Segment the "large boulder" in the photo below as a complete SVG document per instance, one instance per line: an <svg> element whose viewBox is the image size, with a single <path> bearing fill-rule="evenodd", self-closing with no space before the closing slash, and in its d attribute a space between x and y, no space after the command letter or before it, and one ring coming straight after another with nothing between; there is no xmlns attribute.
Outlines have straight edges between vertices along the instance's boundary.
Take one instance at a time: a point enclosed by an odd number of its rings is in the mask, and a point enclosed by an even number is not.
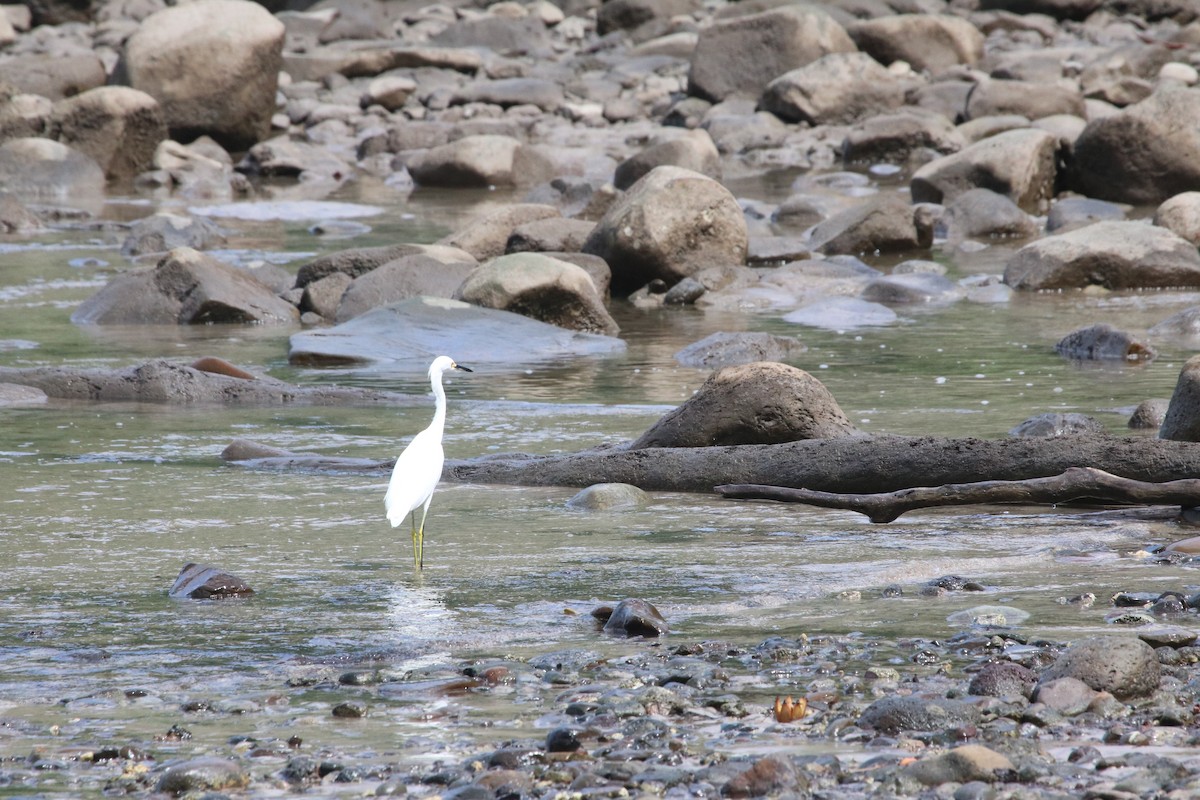
<svg viewBox="0 0 1200 800"><path fill-rule="evenodd" d="M896 109L904 104L907 84L865 53L832 53L778 77L768 84L761 98L760 107L787 122L803 122L814 125L851 123L865 117Z"/></svg>
<svg viewBox="0 0 1200 800"><path fill-rule="evenodd" d="M1001 133L981 140L956 153L942 157L922 166L913 176L910 187L913 201L943 203L970 189L983 188L1006 195L1022 208L1034 210L1054 195L1056 174L1057 137L1045 131L1027 128Z"/></svg>
<svg viewBox="0 0 1200 800"><path fill-rule="evenodd" d="M936 73L961 64L974 64L982 57L984 50L984 35L970 22L962 17L934 14L902 14L857 21L847 27L847 32L858 48L884 65L899 61L907 62L915 69Z"/></svg>
<svg viewBox="0 0 1200 800"><path fill-rule="evenodd" d="M552 163L531 147L510 136L485 134L466 137L414 154L405 165L415 181L422 186L456 187L476 187L530 185L545 181L552 177L554 171Z"/></svg>
<svg viewBox="0 0 1200 800"><path fill-rule="evenodd" d="M811 233L812 248L828 255L840 254L857 255L861 253L906 251L916 249L928 249L932 244L932 225L918 224L915 208L904 197L891 193L882 194L844 210L817 225Z"/></svg>
<svg viewBox="0 0 1200 800"><path fill-rule="evenodd" d="M665 415L631 445L632 449L663 447L699 447L747 444L768 444L809 439L826 439L858 434L825 386L806 371L776 362L755 362L720 369L713 373L691 398Z"/></svg>
<svg viewBox="0 0 1200 800"><path fill-rule="evenodd" d="M758 98L770 80L830 53L855 51L855 45L842 27L822 9L808 5L788 5L776 9L716 22L702 31L692 54L687 93L716 102L734 95Z"/></svg>
<svg viewBox="0 0 1200 800"><path fill-rule="evenodd" d="M187 142L205 133L231 149L245 149L267 136L273 114L285 32L284 25L260 5L246 0L199 0L169 7L148 16L126 42L123 63L127 84L158 99L172 138Z"/></svg>
<svg viewBox="0 0 1200 800"><path fill-rule="evenodd" d="M612 290L617 295L627 294L656 278L671 284L705 267L742 265L746 257L748 238L746 223L741 209L733 195L720 183L696 172L673 166L662 166L654 169L635 184L606 213L584 245L583 251L603 258L613 269Z"/></svg>
<svg viewBox="0 0 1200 800"><path fill-rule="evenodd" d="M1159 430L1159 438L1174 440L1195 442L1200 441L1200 356L1192 356L1184 364L1178 377L1177 382Z"/></svg>
<svg viewBox="0 0 1200 800"><path fill-rule="evenodd" d="M372 309L413 297L423 296L452 298L467 276L479 266L474 260L446 260L422 253L415 253L388 262L353 279L341 295L335 318L337 322L344 322Z"/></svg>
<svg viewBox="0 0 1200 800"><path fill-rule="evenodd" d="M1096 691L1105 691L1122 700L1146 697L1158 690L1161 676L1160 664L1153 648L1134 636L1102 636L1084 640L1067 649L1040 676L1039 683L1043 685L1060 678L1068 677L1078 679Z"/></svg>
<svg viewBox="0 0 1200 800"><path fill-rule="evenodd" d="M606 309L602 298L588 273L579 266L537 253L519 253L499 257L479 267L467 278L457 292L459 299L480 306L510 311L565 328L614 336L619 332L619 327Z"/></svg>
<svg viewBox="0 0 1200 800"><path fill-rule="evenodd" d="M167 253L155 267L132 270L119 275L80 305L70 319L77 324L124 324L295 323L299 312L247 272L224 263L190 248L178 248Z"/></svg>
<svg viewBox="0 0 1200 800"><path fill-rule="evenodd" d="M106 184L104 171L92 158L65 144L42 138L29 137L12 139L0 145L0 187L17 196L44 201L70 201L74 203L85 203L102 199Z"/></svg>
<svg viewBox="0 0 1200 800"><path fill-rule="evenodd" d="M158 102L145 92L121 86L103 86L56 103L49 121L47 135L87 155L99 164L109 180L124 183L129 182L139 174L152 168L157 147L167 136L167 129Z"/></svg>
<svg viewBox="0 0 1200 800"><path fill-rule="evenodd" d="M1091 121L1074 143L1074 156L1066 179L1072 188L1090 197L1136 204L1159 203L1178 193L1200 189L1200 89L1163 87L1144 100L1115 113Z"/></svg>
<svg viewBox="0 0 1200 800"><path fill-rule="evenodd" d="M1039 290L1075 288L1097 285L1110 289L1138 289L1192 287L1200 286L1200 255L1194 245L1166 229L1133 221L1101 222L1035 241L1020 249L1006 264L1004 282L1015 289Z"/></svg>
<svg viewBox="0 0 1200 800"><path fill-rule="evenodd" d="M429 352L469 352L477 363L499 368L524 369L537 362L558 363L567 358L604 355L623 352L626 344L618 338L568 330L509 312L479 307L451 299L417 297L375 309L334 327L300 332L291 336L289 362L301 365L370 365L376 371L392 366L399 369L412 364L427 365Z"/></svg>

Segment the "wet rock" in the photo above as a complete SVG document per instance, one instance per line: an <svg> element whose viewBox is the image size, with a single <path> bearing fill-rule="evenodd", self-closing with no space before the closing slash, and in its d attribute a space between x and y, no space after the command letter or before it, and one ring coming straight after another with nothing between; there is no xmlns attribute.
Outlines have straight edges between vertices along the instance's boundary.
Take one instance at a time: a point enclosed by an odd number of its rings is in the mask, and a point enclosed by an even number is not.
<svg viewBox="0 0 1200 800"><path fill-rule="evenodd" d="M756 111L752 113L741 114L735 113L712 113L707 115L700 126L710 135L720 154L745 154L753 151L781 147L788 137L788 128L777 116L764 111Z"/></svg>
<svg viewBox="0 0 1200 800"><path fill-rule="evenodd" d="M889 325L897 321L898 315L886 306L856 298L833 297L812 302L782 316L785 322L830 330L850 330L856 328Z"/></svg>
<svg viewBox="0 0 1200 800"><path fill-rule="evenodd" d="M722 368L713 373L691 398L665 415L631 445L631 449L658 447L704 447L718 445L774 443L816 438L834 438L856 434L857 430L848 420L833 397L821 382L805 371L775 362L757 362L749 364Z"/></svg>
<svg viewBox="0 0 1200 800"><path fill-rule="evenodd" d="M104 170L107 179L125 184L152 166L156 148L167 136L167 129L158 103L150 95L128 87L103 86L56 103L48 123L48 136L90 157Z"/></svg>
<svg viewBox="0 0 1200 800"><path fill-rule="evenodd" d="M413 368L428 362L428 352L439 351L471 352L477 361L497 365L526 365L542 361L559 361L566 358L622 352L625 346L620 339L594 334L571 331L508 312L482 308L450 299L417 297L372 310L331 328L301 332L291 336L289 362L302 365L398 364Z"/></svg>
<svg viewBox="0 0 1200 800"><path fill-rule="evenodd" d="M1077 678L1071 677L1063 677L1039 683L1034 698L1035 702L1043 704L1064 716L1076 716L1087 710L1099 693Z"/></svg>
<svg viewBox="0 0 1200 800"><path fill-rule="evenodd" d="M499 257L482 265L469 275L456 293L458 298L476 305L510 311L568 329L615 336L619 331L619 326L607 311L594 283L586 271L575 265L537 253L518 253Z"/></svg>
<svg viewBox="0 0 1200 800"><path fill-rule="evenodd" d="M190 248L178 248L167 253L155 267L133 270L119 275L80 305L71 316L75 324L199 324L222 323L291 324L298 318L297 310L245 271L226 264Z"/></svg>
<svg viewBox="0 0 1200 800"><path fill-rule="evenodd" d="M781 755L769 755L759 759L749 768L728 780L721 789L722 797L741 798L786 795L797 793L802 794L808 792L810 780L807 775L798 769L792 761Z"/></svg>
<svg viewBox="0 0 1200 800"><path fill-rule="evenodd" d="M171 140L161 141L153 156L153 169L163 176L162 183L175 191L176 196L192 200L227 200L249 188L245 177L233 171L233 160L222 147L209 137L201 137L187 146Z"/></svg>
<svg viewBox="0 0 1200 800"><path fill-rule="evenodd" d="M950 614L947 618L947 622L954 625L970 626L977 628L1013 627L1023 624L1031 614L1020 609L1008 606L990 605L979 605Z"/></svg>
<svg viewBox="0 0 1200 800"><path fill-rule="evenodd" d="M1186 361L1181 369L1173 394L1159 431L1159 438L1186 441L1200 441L1200 356L1193 356Z"/></svg>
<svg viewBox="0 0 1200 800"><path fill-rule="evenodd" d="M1139 430L1156 430L1161 426L1169 406L1169 400L1163 399L1147 399L1138 404L1132 413L1127 424L1130 429Z"/></svg>
<svg viewBox="0 0 1200 800"><path fill-rule="evenodd" d="M975 64L984 54L984 36L969 20L960 17L941 14L907 14L884 16L855 22L847 27L847 32L859 49L884 65L899 61L906 62L916 70L937 73L955 66Z"/></svg>
<svg viewBox="0 0 1200 800"><path fill-rule="evenodd" d="M390 261L352 280L342 293L333 319L337 322L345 322L375 308L418 296L451 298L467 278L478 266L475 261L447 261L424 254L412 254Z"/></svg>
<svg viewBox="0 0 1200 800"><path fill-rule="evenodd" d="M663 166L654 169L635 184L615 203L598 223L582 249L586 252L603 258L613 269L612 289L615 294L625 295L657 278L671 284L707 266L741 265L745 260L748 243L746 223L741 210L733 195L719 183L699 173L677 167Z"/></svg>
<svg viewBox="0 0 1200 800"><path fill-rule="evenodd" d="M48 398L45 392L34 387L11 383L0 383L0 407L17 406L37 404L44 404Z"/></svg>
<svg viewBox="0 0 1200 800"><path fill-rule="evenodd" d="M551 179L554 173L553 164L535 149L510 136L485 134L466 137L416 154L407 161L406 165L414 180L422 186L459 187L513 186L534 184Z"/></svg>
<svg viewBox="0 0 1200 800"><path fill-rule="evenodd" d="M1035 120L1056 115L1069 115L1084 119L1087 115L1082 93L1077 89L1058 85L1018 80L989 80L981 81L971 94L966 109L967 118L974 119L990 116L1018 115L1027 120Z"/></svg>
<svg viewBox="0 0 1200 800"><path fill-rule="evenodd" d="M155 253L163 253L177 248L184 247L200 250L216 247L224 244L226 240L222 229L211 221L202 217L186 217L164 211L138 220L130 224L129 234L120 247L124 255L133 256Z"/></svg>
<svg viewBox="0 0 1200 800"><path fill-rule="evenodd" d="M1075 677L1097 691L1106 691L1121 700L1148 696L1159 688L1160 668L1153 649L1143 642L1133 637L1104 636L1087 639L1074 645L1060 655L1056 661L1040 675L1039 685L1064 677Z"/></svg>
<svg viewBox="0 0 1200 800"><path fill-rule="evenodd" d="M1153 347L1136 339L1127 332L1118 330L1106 323L1099 323L1069 333L1055 345L1055 351L1066 358L1074 360L1112 360L1128 362L1148 362L1157 355Z"/></svg>
<svg viewBox="0 0 1200 800"><path fill-rule="evenodd" d="M74 203L97 202L104 194L106 182L104 171L93 159L66 145L47 139L30 137L11 139L0 144L0 184L6 191L23 198L44 201L70 201Z"/></svg>
<svg viewBox="0 0 1200 800"><path fill-rule="evenodd" d="M574 752L580 750L582 746L575 730L567 727L557 727L547 733L545 743L546 752Z"/></svg>
<svg viewBox="0 0 1200 800"><path fill-rule="evenodd" d="M505 244L505 253L534 252L579 252L596 225L586 220L550 217L520 224L513 228Z"/></svg>
<svg viewBox="0 0 1200 800"><path fill-rule="evenodd" d="M334 319L346 290L354 280L348 274L338 272L330 274L319 280L311 282L304 287L299 305L300 312L315 314L326 320ZM304 319L305 324L309 324L308 319Z"/></svg>
<svg viewBox="0 0 1200 800"><path fill-rule="evenodd" d="M1138 638L1154 648L1166 647L1177 648L1194 646L1199 637L1195 630L1178 625L1158 624L1142 628L1137 631Z"/></svg>
<svg viewBox="0 0 1200 800"><path fill-rule="evenodd" d="M1195 246L1165 229L1136 222L1099 222L1088 226L1045 238L1026 245L1008 260L1004 275L1005 283L1016 289L1035 290L1078 288L1095 285L1114 290L1200 286L1200 257Z"/></svg>
<svg viewBox="0 0 1200 800"><path fill-rule="evenodd" d="M130 86L155 98L173 138L188 141L204 133L231 149L244 149L265 138L270 130L285 33L284 25L258 4L239 0L198 0L192 3L165 8L145 18L125 44L123 67Z"/></svg>
<svg viewBox="0 0 1200 800"><path fill-rule="evenodd" d="M214 757L193 759L169 766L159 778L156 787L157 791L175 795L195 792L216 791L246 788L250 783L250 776L235 762Z"/></svg>
<svg viewBox="0 0 1200 800"><path fill-rule="evenodd" d="M944 203L971 189L982 188L1004 194L1024 209L1034 209L1053 196L1056 177L1057 138L1047 132L1034 129L1020 129L998 134L974 143L958 152L935 160L921 167L913 176L910 188L914 202Z"/></svg>
<svg viewBox="0 0 1200 800"><path fill-rule="evenodd" d="M425 255L444 263L473 262L473 257L462 249L441 245L398 244L388 246L357 248L333 252L317 258L301 266L296 274L295 287L301 288L334 272L342 272L356 278L390 262L412 255Z"/></svg>
<svg viewBox="0 0 1200 800"><path fill-rule="evenodd" d="M1008 435L1016 437L1045 437L1087 435L1091 436L1105 434L1106 430L1103 424L1093 417L1075 412L1049 412L1029 418L1009 430Z"/></svg>
<svg viewBox="0 0 1200 800"><path fill-rule="evenodd" d="M970 189L960 194L947 204L946 213L942 221L946 228L946 237L952 240L993 237L1021 237L1032 236L1038 232L1038 226L1034 219L1024 212L1008 196L986 189Z"/></svg>
<svg viewBox="0 0 1200 800"><path fill-rule="evenodd" d="M490 80L478 80L462 87L452 94L449 101L451 105L465 105L475 103L491 104L503 108L510 108L514 106L534 106L546 112L555 112L564 102L563 90L560 85L554 82L539 78L523 78L519 77Z"/></svg>
<svg viewBox="0 0 1200 800"><path fill-rule="evenodd" d="M0 192L0 234L17 233L29 233L41 230L43 227L40 218L14 197L6 193Z"/></svg>
<svg viewBox="0 0 1200 800"><path fill-rule="evenodd" d="M794 5L719 21L702 30L692 55L688 81L688 94L716 102L733 95L758 98L769 82L781 75L830 53L852 53L856 48L844 29L826 12L814 6Z"/></svg>
<svg viewBox="0 0 1200 800"><path fill-rule="evenodd" d="M331 710L332 717L344 719L360 719L367 716L368 710L365 703L358 701L345 701L335 705Z"/></svg>
<svg viewBox="0 0 1200 800"><path fill-rule="evenodd" d="M849 123L898 108L904 104L906 83L865 53L832 53L803 66L780 75L767 85L760 100L760 108L788 122L816 125Z"/></svg>
<svg viewBox="0 0 1200 800"><path fill-rule="evenodd" d="M794 338L773 335L763 332L717 332L687 346L675 354L676 361L684 366L712 369L763 361L786 362L807 351L807 347Z"/></svg>
<svg viewBox="0 0 1200 800"><path fill-rule="evenodd" d="M1163 88L1141 101L1114 114L1091 121L1075 143L1074 155L1067 179L1072 188L1090 197L1137 204L1160 203L1176 194L1200 189L1200 162L1193 155L1200 150L1200 89Z"/></svg>
<svg viewBox="0 0 1200 800"><path fill-rule="evenodd" d="M942 275L926 273L903 273L884 276L871 281L860 294L861 299L869 302L896 305L953 301L961 298L962 293L957 284Z"/></svg>
<svg viewBox="0 0 1200 800"><path fill-rule="evenodd" d="M586 487L568 500L566 505L573 509L591 511L623 511L643 508L648 503L648 495L638 487L621 483L603 483Z"/></svg>
<svg viewBox="0 0 1200 800"><path fill-rule="evenodd" d="M633 637L637 636L651 638L665 635L670 632L667 623L658 610L650 602L639 599L626 599L619 602L615 608L599 607L592 612L592 616L603 622L603 629L606 634Z"/></svg>
<svg viewBox="0 0 1200 800"><path fill-rule="evenodd" d="M977 724L980 719L980 712L975 706L961 701L945 699L929 699L913 696L892 696L872 702L863 712L859 719L859 725L887 735L895 735L903 731L943 732L960 726Z"/></svg>
<svg viewBox="0 0 1200 800"><path fill-rule="evenodd" d="M562 221L558 209L549 205L534 203L521 203L503 207L463 226L453 233L439 240L439 244L460 249L479 261L498 257L505 254L510 239L518 227L534 222L548 220Z"/></svg>
<svg viewBox="0 0 1200 800"><path fill-rule="evenodd" d="M1154 224L1166 228L1194 245L1200 245L1200 191L1189 191L1172 196L1166 200L1156 209L1153 220Z"/></svg>
<svg viewBox="0 0 1200 800"><path fill-rule="evenodd" d="M923 586L942 589L949 591L963 591L980 592L984 591L985 587L977 581L972 580L956 575L946 575L927 581Z"/></svg>
<svg viewBox="0 0 1200 800"><path fill-rule="evenodd" d="M260 142L251 147L238 166L239 171L266 177L288 177L313 182L319 181L340 182L354 173L351 165L331 152L328 148L318 144L296 140L284 135Z"/></svg>
<svg viewBox="0 0 1200 800"><path fill-rule="evenodd" d="M546 26L538 17L530 16L513 18L488 15L475 18L464 18L456 21L440 32L431 37L431 41L442 46L461 48L486 48L498 54L513 56L528 53L538 53L547 47Z"/></svg>
<svg viewBox="0 0 1200 800"><path fill-rule="evenodd" d="M1067 197L1054 201L1047 216L1046 227L1047 232L1056 233L1063 233L1073 229L1084 227L1095 222L1124 220L1127 215L1127 207L1111 202L1080 197Z"/></svg>
<svg viewBox="0 0 1200 800"><path fill-rule="evenodd" d="M922 784L933 786L949 783L968 783L972 781L1003 782L1016 776L1014 764L1005 756L983 745L970 744L957 747L945 753L923 759L908 767L907 772Z"/></svg>
<svg viewBox="0 0 1200 800"><path fill-rule="evenodd" d="M988 663L972 677L967 690L970 695L997 697L1013 697L1018 696L1030 698L1037 683L1037 674L1032 670L1022 665L1007 661Z"/></svg>
<svg viewBox="0 0 1200 800"><path fill-rule="evenodd" d="M966 142L950 120L941 114L922 111L921 109L908 107L870 117L857 123L848 133L842 145L843 156L848 163L886 162L900 164L916 156L931 152L942 155L955 152L966 146Z"/></svg>
<svg viewBox="0 0 1200 800"><path fill-rule="evenodd" d="M683 132L655 143L618 164L612 181L618 190L626 190L657 166L668 165L690 170L718 180L722 177L720 155L709 133L701 128Z"/></svg>
<svg viewBox="0 0 1200 800"><path fill-rule="evenodd" d="M907 251L917 249L928 249L932 243L932 228L918 224L915 208L903 197L893 194L882 194L847 209L818 224L813 230L811 236L813 249L829 255L836 254L858 255L862 253Z"/></svg>
<svg viewBox="0 0 1200 800"><path fill-rule="evenodd" d="M169 593L172 598L207 599L221 599L243 597L255 594L254 590L244 579L223 571L218 567L195 563L188 563L182 568Z"/></svg>

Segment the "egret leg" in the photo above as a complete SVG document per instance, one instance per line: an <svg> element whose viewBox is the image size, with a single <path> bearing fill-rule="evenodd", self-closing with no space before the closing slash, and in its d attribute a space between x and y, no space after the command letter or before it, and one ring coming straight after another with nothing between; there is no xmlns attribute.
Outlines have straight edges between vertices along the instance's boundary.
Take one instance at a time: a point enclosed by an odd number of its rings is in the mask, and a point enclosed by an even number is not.
<svg viewBox="0 0 1200 800"><path fill-rule="evenodd" d="M417 570L423 569L423 530L426 518L432 499L432 493L424 504L423 508L421 521L417 531L416 538L415 553L417 561Z"/></svg>
<svg viewBox="0 0 1200 800"><path fill-rule="evenodd" d="M410 520L412 528L412 539L414 554L414 568L420 569L420 562L421 558L420 551L420 547L418 543L418 537L416 515L416 508L410 514ZM422 526L423 528L423 519Z"/></svg>

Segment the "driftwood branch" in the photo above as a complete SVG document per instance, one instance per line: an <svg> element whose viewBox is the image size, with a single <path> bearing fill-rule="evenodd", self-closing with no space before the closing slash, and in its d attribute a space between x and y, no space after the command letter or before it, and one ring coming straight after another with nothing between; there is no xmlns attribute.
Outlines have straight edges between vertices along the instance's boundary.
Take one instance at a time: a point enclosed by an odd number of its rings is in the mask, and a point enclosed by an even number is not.
<svg viewBox="0 0 1200 800"><path fill-rule="evenodd" d="M1148 482L1124 478L1092 467L1073 467L1056 476L1007 481L997 480L902 489L897 491L868 494L850 494L754 484L733 484L717 486L715 491L725 497L735 499L765 499L854 511L865 515L874 523L892 522L906 512L916 509L941 506L1004 503L1051 504L1086 500L1107 504L1164 504L1186 506L1200 506L1200 479L1182 479L1163 482Z"/></svg>

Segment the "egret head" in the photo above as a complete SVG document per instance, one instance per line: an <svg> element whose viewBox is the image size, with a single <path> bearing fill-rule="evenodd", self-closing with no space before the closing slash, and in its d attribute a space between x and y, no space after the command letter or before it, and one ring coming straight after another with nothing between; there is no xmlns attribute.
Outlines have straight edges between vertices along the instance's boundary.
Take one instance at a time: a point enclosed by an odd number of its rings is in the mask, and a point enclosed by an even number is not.
<svg viewBox="0 0 1200 800"><path fill-rule="evenodd" d="M429 369L429 375L431 380L449 370L456 370L468 372L472 372L472 370L464 366L458 365L454 360L447 356L442 355L434 359Z"/></svg>

